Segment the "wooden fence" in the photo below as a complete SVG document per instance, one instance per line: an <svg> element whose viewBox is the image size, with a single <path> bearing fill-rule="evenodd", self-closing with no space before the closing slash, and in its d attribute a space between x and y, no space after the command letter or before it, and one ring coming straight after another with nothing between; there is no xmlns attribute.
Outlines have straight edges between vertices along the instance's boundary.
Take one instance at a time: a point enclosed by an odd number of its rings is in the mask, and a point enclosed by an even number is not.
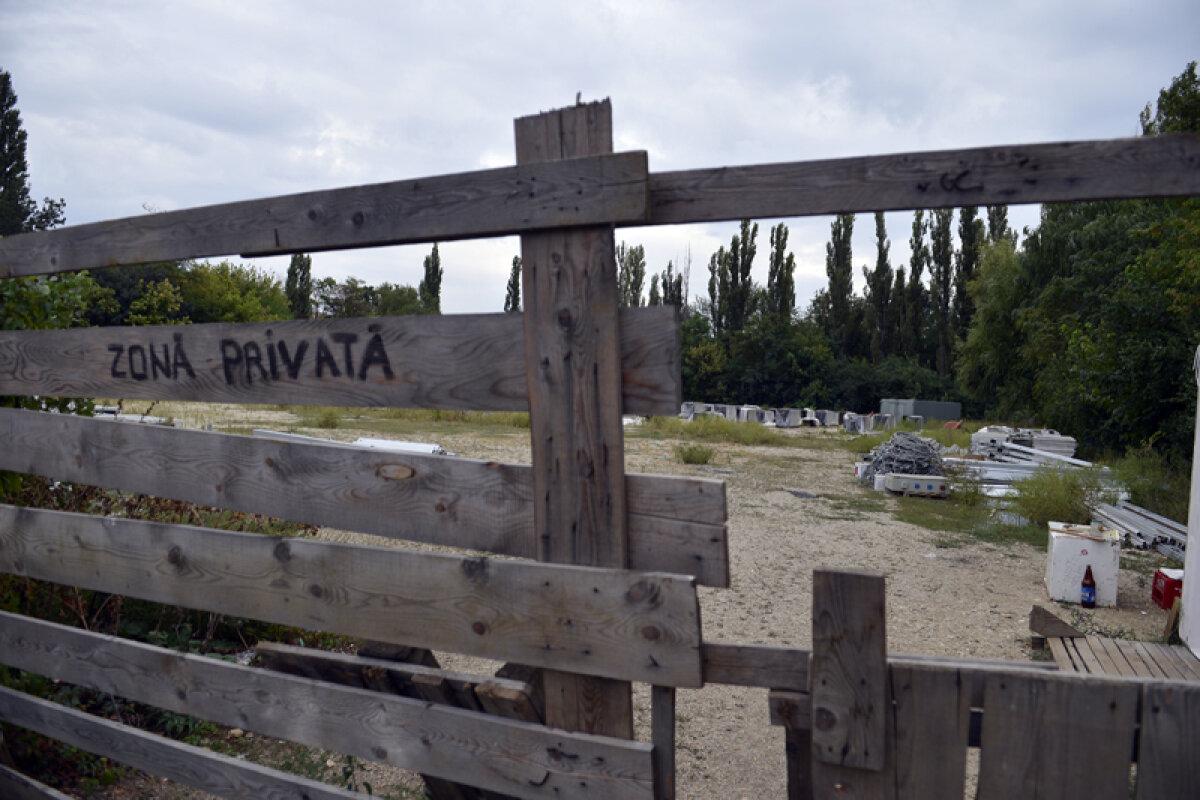
<svg viewBox="0 0 1200 800"><path fill-rule="evenodd" d="M20 276L206 256L278 254L520 233L524 268L525 313L1 333L1 394L530 411L531 467L123 424L65 415L0 410L0 469L519 558L455 555L335 544L35 509L0 507L0 570L10 574L373 640L356 657L261 644L262 670L0 613L0 663L158 707L418 771L434 797L673 797L675 691L718 682L769 689L772 721L786 729L790 797L962 797L967 747L980 747L979 796L1128 797L1133 763L1137 798L1200 796L1200 684L1058 675L1036 665L891 656L885 652L882 575L817 571L813 651L707 642L702 635L696 585L729 586L723 482L625 473L621 414L675 414L680 402L680 328L674 308L618 309L613 227L875 210L1200 194L1200 137L1190 135L951 151L650 174L645 153L613 154L608 101L517 119L515 167L227 204L64 228L0 239L0 276ZM227 797L347 798L359 795L170 740L0 687L0 720ZM439 668L429 649L509 661L497 676L466 676ZM652 742L633 741L630 684L652 685ZM0 794L58 796L0 767Z"/></svg>

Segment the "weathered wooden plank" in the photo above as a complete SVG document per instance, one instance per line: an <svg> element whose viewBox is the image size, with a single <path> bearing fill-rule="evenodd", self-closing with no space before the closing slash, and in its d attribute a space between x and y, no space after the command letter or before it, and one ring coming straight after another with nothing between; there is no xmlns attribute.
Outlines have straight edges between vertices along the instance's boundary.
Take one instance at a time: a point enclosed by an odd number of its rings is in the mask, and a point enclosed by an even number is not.
<svg viewBox="0 0 1200 800"><path fill-rule="evenodd" d="M814 783L837 782L838 770L848 768L878 771L884 767L888 695L884 586L882 573L816 569L813 578L813 650L810 669L813 709Z"/></svg>
<svg viewBox="0 0 1200 800"><path fill-rule="evenodd" d="M0 394L246 403L408 407L475 410L522 411L529 409L520 314L472 314L104 328L0 332ZM620 389L626 413L675 415L680 403L680 350L678 311L673 307L622 309L620 316Z"/></svg>
<svg viewBox="0 0 1200 800"><path fill-rule="evenodd" d="M407 684L418 676L436 677L451 685L470 688L477 694L497 698L498 702L489 707L480 700L477 704L482 705L491 713L532 722L540 721L532 700L533 689L527 682L499 677L483 677L415 663L406 663L293 646L271 642L259 642L256 646L256 654L264 666L275 671L366 688ZM499 699L508 699L510 707L523 709L519 715L499 712ZM524 704L516 699L519 695L525 698Z"/></svg>
<svg viewBox="0 0 1200 800"><path fill-rule="evenodd" d="M1167 680L1176 681L1186 681L1187 677L1172 654L1169 645L1149 643L1141 643L1144 653L1153 661L1154 665L1163 675Z"/></svg>
<svg viewBox="0 0 1200 800"><path fill-rule="evenodd" d="M1156 677L1154 673L1150 668L1143 660L1141 654L1138 650L1133 642L1117 639L1111 640L1112 645L1125 656L1136 676L1149 678Z"/></svg>
<svg viewBox="0 0 1200 800"><path fill-rule="evenodd" d="M1097 641L1097 637L1091 636L1087 636L1087 642L1092 652L1095 656L1100 666L1100 671L1102 674L1113 675L1121 674L1112 658L1102 644Z"/></svg>
<svg viewBox="0 0 1200 800"><path fill-rule="evenodd" d="M1073 648L1089 674L1103 674L1104 670L1098 658L1091 647L1087 637L1075 637L1069 640L1069 647Z"/></svg>
<svg viewBox="0 0 1200 800"><path fill-rule="evenodd" d="M541 560L624 568L629 565L630 550L624 475L618 342L616 338L618 300L613 231L610 225L522 235L522 247L526 372L528 376L537 552ZM516 157L518 165L606 154L612 151L611 103L602 101L515 120ZM550 671L544 675L548 723L564 728L632 737L632 699L630 686Z"/></svg>
<svg viewBox="0 0 1200 800"><path fill-rule="evenodd" d="M662 573L645 573L339 544L0 505L0 571L170 604L320 630L617 678L696 687L701 685L699 606L691 579Z"/></svg>
<svg viewBox="0 0 1200 800"><path fill-rule="evenodd" d="M675 741L676 691L674 687L651 686L651 736L654 749L655 771L655 800L673 800L676 796L675 763Z"/></svg>
<svg viewBox="0 0 1200 800"><path fill-rule="evenodd" d="M405 698L247 667L96 634L0 612L0 663L177 712L196 715L216 722L523 797L652 797L652 747L647 744L557 730Z"/></svg>
<svg viewBox="0 0 1200 800"><path fill-rule="evenodd" d="M1195 680L1200 681L1200 658L1191 652L1187 646L1181 645L1170 645L1172 652L1177 658L1182 667L1188 671L1191 680Z"/></svg>
<svg viewBox="0 0 1200 800"><path fill-rule="evenodd" d="M768 694L768 705L771 724L785 727L785 762L787 773L787 800L809 800L813 797L812 768L812 721L811 696L806 692L778 690L770 690Z"/></svg>
<svg viewBox="0 0 1200 800"><path fill-rule="evenodd" d="M202 789L212 794L239 800L249 797L280 800L303 797L313 800L368 800L368 796L353 792L169 739L21 693L6 687L0 687L0 719L90 752L174 781ZM7 786L0 779L0 797L67 798L62 794L9 794Z"/></svg>
<svg viewBox="0 0 1200 800"><path fill-rule="evenodd" d="M1147 645L1142 642L1135 641L1129 643L1141 658L1143 663L1150 672L1151 677L1168 679L1174 676L1167 674L1163 667L1157 663Z"/></svg>
<svg viewBox="0 0 1200 800"><path fill-rule="evenodd" d="M569 163L527 163L512 167L252 200L87 224L9 237L0 242L0 278L121 265L239 254L259 256L511 234L529 230L644 221L647 215L647 155L642 151L573 160Z"/></svg>
<svg viewBox="0 0 1200 800"><path fill-rule="evenodd" d="M208 432L130 425L74 416L0 409L0 469L39 475L56 480L102 486L389 537L525 557L536 556L531 467L459 458L395 453L330 444L286 442ZM728 584L728 553L724 526L707 523L724 512L724 492L715 488L712 480L631 475L625 477L635 504L629 517L632 537L630 568L691 574L706 585ZM694 516L673 520L656 514L671 509Z"/></svg>
<svg viewBox="0 0 1200 800"><path fill-rule="evenodd" d="M807 691L809 683L809 663L810 651L795 648L755 645L738 645L708 641L702 643L702 654L705 683L714 683L769 688Z"/></svg>
<svg viewBox="0 0 1200 800"><path fill-rule="evenodd" d="M71 797L39 782L28 776L4 765L0 765L0 795L8 800L73 800Z"/></svg>
<svg viewBox="0 0 1200 800"><path fill-rule="evenodd" d="M890 669L892 694L895 704L895 736L896 798L958 798L964 795L970 711L966 689L959 677L936 668L893 665Z"/></svg>
<svg viewBox="0 0 1200 800"><path fill-rule="evenodd" d="M1118 647L1115 640L1105 637L1093 637L1093 643L1100 645L1113 663L1118 675L1132 677L1138 677L1138 672L1129 660L1125 652Z"/></svg>
<svg viewBox="0 0 1200 800"><path fill-rule="evenodd" d="M1055 662L1063 671L1081 671L1082 664L1077 664L1068 650L1062 638L1058 637L1051 637L1046 640Z"/></svg>
<svg viewBox="0 0 1200 800"><path fill-rule="evenodd" d="M1041 605L1033 605L1029 617L1029 630L1045 637L1076 637L1084 635L1079 630L1060 619Z"/></svg>
<svg viewBox="0 0 1200 800"><path fill-rule="evenodd" d="M656 173L650 174L651 225L693 222L836 214L850 212L945 208L969 205L1037 203L1200 194L1200 136L1191 133L1168 136L990 147Z"/></svg>
<svg viewBox="0 0 1200 800"><path fill-rule="evenodd" d="M785 728L785 755L787 775L787 800L811 800L815 794L812 779L812 730L801 730Z"/></svg>
<svg viewBox="0 0 1200 800"><path fill-rule="evenodd" d="M1144 685L1137 774L1137 800L1151 800L1155 798L1200 797L1200 685L1181 683L1156 683Z"/></svg>
<svg viewBox="0 0 1200 800"><path fill-rule="evenodd" d="M1139 692L1137 684L1100 678L1050 675L1030 677L996 675L988 680L984 707L979 788L979 799L1041 796L1049 792L1054 796L1122 800L1128 797L1130 764Z"/></svg>
<svg viewBox="0 0 1200 800"><path fill-rule="evenodd" d="M430 651L420 648L375 648L401 657L401 663L383 658L369 658L261 641L256 647L257 658L267 668L296 675L405 696L447 702L447 697L432 697L418 686L418 676L438 676L440 684L472 685L477 678L440 669ZM474 800L480 797L497 795L430 775L422 775L429 800ZM403 663L408 658L414 658L411 662ZM437 685L431 681L425 685Z"/></svg>

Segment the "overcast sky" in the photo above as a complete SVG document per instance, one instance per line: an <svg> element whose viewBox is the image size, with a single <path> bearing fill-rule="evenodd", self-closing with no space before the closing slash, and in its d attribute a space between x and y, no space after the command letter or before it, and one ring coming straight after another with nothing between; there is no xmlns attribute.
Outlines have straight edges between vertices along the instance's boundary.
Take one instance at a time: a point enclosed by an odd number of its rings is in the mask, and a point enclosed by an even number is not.
<svg viewBox="0 0 1200 800"><path fill-rule="evenodd" d="M977 146L1133 136L1139 110L1200 54L1200 4L1197 0L954 2L602 2L286 2L271 0L128 2L0 0L0 68L11 73L26 131L32 194L65 199L68 224L266 196L512 165L514 118L584 100L612 98L616 150L648 150L651 171ZM501 311L516 238L442 244L444 312ZM733 223L619 230L616 238L646 247L649 273L691 255L691 294L704 294L708 257L734 233ZM428 245L313 255L313 275L417 285ZM830 218L789 219L800 307L822 286ZM853 239L855 271L875 261L873 220L860 214ZM887 214L894 266L906 262L911 213ZM754 278L765 283L768 226L761 221ZM1011 209L1013 227L1036 224L1037 206ZM253 262L284 276L286 257Z"/></svg>

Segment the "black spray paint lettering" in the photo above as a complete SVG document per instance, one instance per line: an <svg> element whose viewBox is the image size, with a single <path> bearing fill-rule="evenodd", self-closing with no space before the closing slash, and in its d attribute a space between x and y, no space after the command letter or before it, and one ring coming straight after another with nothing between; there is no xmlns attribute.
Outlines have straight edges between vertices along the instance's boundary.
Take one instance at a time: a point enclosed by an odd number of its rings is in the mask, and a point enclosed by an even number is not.
<svg viewBox="0 0 1200 800"><path fill-rule="evenodd" d="M114 354L110 367L110 376L116 378L143 381L148 379L156 380L161 377L174 380L180 379L185 371L188 377L195 378L195 372L183 346L181 334L174 334L173 343L123 344L110 344L106 349Z"/></svg>
<svg viewBox="0 0 1200 800"><path fill-rule="evenodd" d="M264 343L253 341L240 342L231 338L222 339L219 344L221 353L223 375L226 383L278 380L283 372L291 380L298 379L310 353L312 354L310 371L317 379L346 377L352 380L366 381L373 369L382 372L384 379L393 380L395 375L379 332L382 328L374 323L367 328L371 334L359 353L355 346L360 342L359 334L344 332L331 333L328 337L319 337L310 345L309 339L292 343L270 340L272 331L265 331L268 341Z"/></svg>

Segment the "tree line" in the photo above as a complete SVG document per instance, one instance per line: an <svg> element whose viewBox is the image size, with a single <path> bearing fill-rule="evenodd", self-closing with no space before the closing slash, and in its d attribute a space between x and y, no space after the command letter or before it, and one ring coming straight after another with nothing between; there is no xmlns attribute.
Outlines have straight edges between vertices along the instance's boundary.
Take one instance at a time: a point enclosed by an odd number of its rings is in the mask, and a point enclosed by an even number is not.
<svg viewBox="0 0 1200 800"><path fill-rule="evenodd" d="M1196 390L1191 365L1200 334L1200 198L1055 204L1044 206L1039 224L1018 235L1009 226L1004 205L913 212L907 263L894 264L884 215L876 212L874 266L861 265L862 292L854 291L853 230L862 215L842 214L832 219L826 251L826 285L802 310L797 304L788 228L780 222L766 233L767 283L759 286L751 277L759 242L759 225L749 220L708 260L706 294L692 300L690 293L691 256L649 276L643 246L619 243L615 255L621 305L673 305L681 308L683 391L687 399L871 411L886 396L962 401L968 416L1052 426L1071 433L1096 450L1151 446L1182 463L1190 456ZM310 255L293 255L285 283L251 266L222 262L153 264L77 274L0 281L3 328L266 320L270 319L439 313L443 272L436 243L424 261L424 275L418 287L312 278ZM0 236L62 225L66 204L49 198L37 204L28 194L25 142L9 74L0 71ZM1143 136L1200 130L1200 89L1194 61L1140 115ZM521 309L521 259L514 257L502 307L511 313Z"/></svg>

